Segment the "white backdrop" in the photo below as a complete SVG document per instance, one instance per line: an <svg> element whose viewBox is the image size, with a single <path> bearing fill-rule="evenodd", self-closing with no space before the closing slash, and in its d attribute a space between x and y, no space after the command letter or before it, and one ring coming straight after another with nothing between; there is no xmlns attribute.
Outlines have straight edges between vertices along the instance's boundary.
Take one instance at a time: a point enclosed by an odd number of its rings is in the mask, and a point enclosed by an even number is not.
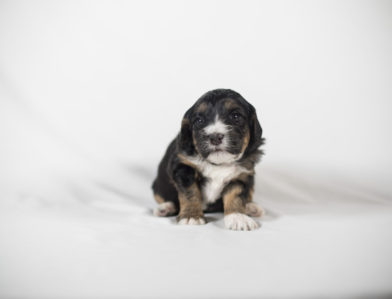
<svg viewBox="0 0 392 299"><path fill-rule="evenodd" d="M0 181L4 223L0 241L8 244L0 253L0 294L20 296L76 296L104 294L109 295L157 295L115 287L99 290L87 284L85 292L76 287L73 292L49 290L34 280L34 274L23 276L32 258L14 250L33 242L19 225L30 227L29 217L45 203L68 204L77 197L83 202L97 204L96 190L88 184L98 181L105 185L119 185L148 211L154 206L149 188L156 167L168 143L177 134L183 114L202 93L215 88L230 88L239 92L256 107L267 140L266 155L259 166L258 201L265 204L271 215L308 211L317 214L329 206L333 215L353 210L367 210L360 203L374 200L381 210L391 210L392 148L391 136L392 62L392 1L91 1L0 1ZM338 285L339 277L335 276L336 288L325 292L321 282L310 290L299 282L291 295L359 295L361 291L373 294L392 292L386 281L392 278L391 258L384 255L392 243L383 221L384 231L375 232L380 246L364 252L364 256L377 254L376 268L373 281L357 268L348 272L366 276L352 282L352 292ZM102 197L98 205L112 210L116 201ZM267 293L277 297L287 295L272 283ZM214 289L209 295L223 296L245 294ZM45 233L38 233L44 246L53 246ZM263 290L248 288L248 296L259 296ZM264 225L258 234L268 231L268 225L285 225L276 221ZM134 211L122 200L117 210ZM39 273L50 278L52 271L40 269ZM45 215L50 218L56 212L46 207ZM53 251L61 256L62 246L54 246ZM366 281L363 291L358 288L358 281ZM352 235L360 236L354 221ZM74 275L72 267L64 271L64 275ZM61 213L68 208L60 205L55 211ZM303 203L311 199L314 205L304 207ZM32 210L20 212L19 204ZM23 288L30 284L29 293L23 293ZM341 256L341 263L347 259L348 254ZM119 278L130 273L120 271ZM391 222L391 212L384 220ZM81 207L72 207L72 211L80 211ZM350 251L354 241L345 248ZM272 235L277 228L269 227ZM290 230L285 237L293 238ZM365 225L368 216L360 220Z"/></svg>

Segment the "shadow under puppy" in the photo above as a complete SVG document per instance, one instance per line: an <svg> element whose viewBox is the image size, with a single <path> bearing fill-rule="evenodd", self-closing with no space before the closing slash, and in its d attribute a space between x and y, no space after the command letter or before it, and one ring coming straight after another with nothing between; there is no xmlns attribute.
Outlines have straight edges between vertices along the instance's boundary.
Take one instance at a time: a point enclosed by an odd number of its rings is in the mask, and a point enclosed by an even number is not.
<svg viewBox="0 0 392 299"><path fill-rule="evenodd" d="M153 211L156 216L170 216L178 214L177 220L179 224L206 224L203 212L213 212L224 211L224 222L227 229L240 230L252 230L258 228L258 223L248 216L257 217L262 215L263 211L258 205L252 202L252 198L254 187L254 166L259 161L262 151L258 149L264 142L262 135L262 129L257 118L255 108L250 104L237 92L227 89L216 89L206 93L186 112L183 118L180 132L170 144L158 168L158 174L152 186L155 199L160 205Z"/></svg>

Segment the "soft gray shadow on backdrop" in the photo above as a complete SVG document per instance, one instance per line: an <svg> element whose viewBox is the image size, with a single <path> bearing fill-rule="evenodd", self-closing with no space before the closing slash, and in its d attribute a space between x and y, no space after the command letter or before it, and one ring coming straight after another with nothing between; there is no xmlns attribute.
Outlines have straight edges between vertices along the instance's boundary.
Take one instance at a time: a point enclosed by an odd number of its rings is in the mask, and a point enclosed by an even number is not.
<svg viewBox="0 0 392 299"><path fill-rule="evenodd" d="M391 196L367 188L361 182L349 181L338 176L315 173L300 174L296 171L274 167L259 170L256 179L254 201L260 203L266 211L266 215L261 219L265 221L274 220L282 215L320 214L324 213L343 214L362 213L374 209L381 209L392 206ZM128 162L123 168L125 168L123 180L129 181L129 184L118 185L115 180L94 182L97 187L118 197L122 198L122 200L147 209L151 212L155 204L150 186L155 176L156 168Z"/></svg>

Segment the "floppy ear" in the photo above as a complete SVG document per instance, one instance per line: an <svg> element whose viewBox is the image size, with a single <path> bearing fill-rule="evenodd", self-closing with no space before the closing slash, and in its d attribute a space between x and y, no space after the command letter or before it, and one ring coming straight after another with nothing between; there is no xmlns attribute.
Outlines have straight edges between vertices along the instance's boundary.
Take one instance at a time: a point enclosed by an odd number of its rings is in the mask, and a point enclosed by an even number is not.
<svg viewBox="0 0 392 299"><path fill-rule="evenodd" d="M264 144L264 138L262 138L262 129L259 122L257 117L255 108L250 104L249 103L250 111L249 125L250 135L250 140L248 146L246 150L246 153L251 153L258 149L258 147Z"/></svg>
<svg viewBox="0 0 392 299"><path fill-rule="evenodd" d="M179 133L178 140L178 146L180 151L185 152L188 156L194 155L195 151L195 147L193 143L193 136L191 123L189 117L189 109L186 114L184 116L182 121L180 135Z"/></svg>

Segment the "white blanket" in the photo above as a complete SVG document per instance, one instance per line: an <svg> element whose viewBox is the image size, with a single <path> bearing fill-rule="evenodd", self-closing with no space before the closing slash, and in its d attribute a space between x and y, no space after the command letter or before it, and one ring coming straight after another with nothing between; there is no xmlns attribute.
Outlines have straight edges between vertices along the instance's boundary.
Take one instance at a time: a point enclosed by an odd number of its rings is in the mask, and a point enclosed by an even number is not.
<svg viewBox="0 0 392 299"><path fill-rule="evenodd" d="M125 297L172 298L234 298L271 297L282 298L327 296L332 297L379 296L392 293L392 263L390 257L392 250L392 206L391 193L378 193L369 183L326 173L316 169L305 171L300 168L280 167L262 162L257 169L255 200L267 210L266 216L260 219L261 229L250 232L237 232L224 229L221 213L208 215L206 226L177 226L174 218L158 218L151 215L155 204L150 187L157 165L140 161L102 165L95 164L87 158L73 154L69 148L58 146L56 138L33 130L34 123L24 123L14 112L11 119L22 126L8 137L8 141L33 135L37 142L33 147L13 144L20 156L9 155L15 168L2 176L2 191L0 205L0 292L3 298L121 298Z"/></svg>

